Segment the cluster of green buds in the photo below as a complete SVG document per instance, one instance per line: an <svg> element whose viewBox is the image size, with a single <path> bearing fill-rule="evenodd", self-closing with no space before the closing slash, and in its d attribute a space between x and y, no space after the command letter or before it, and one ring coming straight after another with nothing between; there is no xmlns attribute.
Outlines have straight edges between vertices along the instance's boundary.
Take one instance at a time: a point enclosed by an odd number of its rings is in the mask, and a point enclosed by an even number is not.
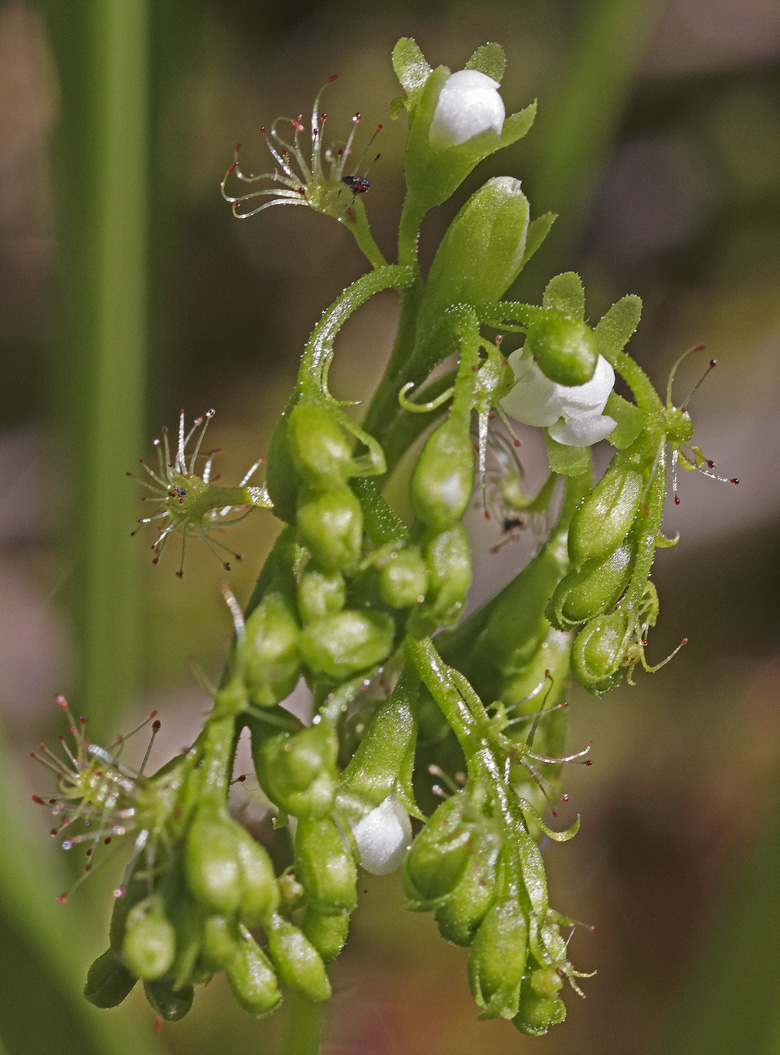
<svg viewBox="0 0 780 1055"><path fill-rule="evenodd" d="M426 277L417 261L420 226L427 212L449 198L482 159L525 135L534 120L533 105L507 118L499 91L505 58L498 44L483 45L460 72L430 67L414 41L401 39L392 58L404 94L390 106L393 117L407 113L409 129L404 161L407 191L400 222L397 263L388 264L370 234L363 198L370 184L359 168L345 175L358 116L346 144L323 153L320 95L310 118L311 162L303 154L301 117L285 140L276 122L266 137L277 170L255 178L232 164L221 187L241 219L275 204L305 204L351 229L371 268L327 308L304 347L296 388L272 436L264 486L215 487L201 462L202 419L187 433L183 417L173 458L163 435L158 469L149 471L161 544L173 533L213 540L208 528L256 507L270 508L282 527L244 611L225 589L236 632L212 711L192 748L150 777L127 769L71 722L78 745L68 764L55 764L61 796L48 802L67 826L85 820L100 837L134 833L134 851L114 907L110 948L90 969L86 996L100 1006L114 1006L139 980L161 1018L178 1019L192 1003L193 986L224 970L240 1004L259 1016L276 1008L284 986L321 1001L331 992L326 970L347 942L359 868L381 875L401 868L408 909L433 912L443 938L468 949L467 972L480 1017L507 1017L520 1031L537 1036L564 1019L563 982L580 992L564 932L574 922L550 907L540 841L573 837L580 818L561 833L541 816L553 799L568 800L561 786L565 763L583 761L589 749L565 753L566 686L570 674L597 696L643 664L647 632L658 616L658 595L649 577L656 549L672 543L660 531L669 465L710 472L712 465L694 444L688 407L661 401L647 377L624 350L640 319L639 298L623 297L592 327L586 319L582 282L573 272L552 278L539 305L505 299L555 219L532 216L518 179L491 178L463 204L444 235ZM341 326L369 298L391 288L401 298L400 326L387 368L360 422L329 391L329 370ZM535 555L520 568L500 542L509 581L497 594L467 615L473 544L464 516L480 499L484 514L513 535L534 524ZM277 829L290 828L293 853L283 871L229 813L227 799L238 737L250 732L255 776ZM519 444L511 422L543 429L550 472L535 495L525 494ZM312 696L312 720L303 725L284 705L302 678ZM409 464L408 451L416 451L405 505L394 509L385 486ZM615 450L606 472L594 482L591 448L606 439ZM620 376L632 399L612 390ZM229 195L228 178L247 189Z"/></svg>

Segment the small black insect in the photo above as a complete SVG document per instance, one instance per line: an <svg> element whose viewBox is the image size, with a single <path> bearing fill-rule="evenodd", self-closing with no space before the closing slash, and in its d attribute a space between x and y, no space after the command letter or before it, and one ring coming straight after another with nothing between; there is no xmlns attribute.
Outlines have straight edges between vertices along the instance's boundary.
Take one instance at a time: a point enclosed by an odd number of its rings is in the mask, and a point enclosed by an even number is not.
<svg viewBox="0 0 780 1055"><path fill-rule="evenodd" d="M366 176L357 176L354 175L342 177L341 181L352 190L355 195L367 192L371 185L371 181Z"/></svg>

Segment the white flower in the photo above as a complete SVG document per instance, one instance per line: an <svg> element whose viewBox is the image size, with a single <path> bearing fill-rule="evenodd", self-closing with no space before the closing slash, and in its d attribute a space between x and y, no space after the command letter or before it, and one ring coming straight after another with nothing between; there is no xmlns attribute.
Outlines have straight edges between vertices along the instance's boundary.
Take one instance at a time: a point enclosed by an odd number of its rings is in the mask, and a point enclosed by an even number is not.
<svg viewBox="0 0 780 1055"><path fill-rule="evenodd" d="M432 145L441 149L461 144L489 129L501 134L505 117L505 107L498 90L500 84L492 78L476 70L462 70L451 75L445 82L440 93L430 127L430 138Z"/></svg>
<svg viewBox="0 0 780 1055"><path fill-rule="evenodd" d="M360 854L361 864L366 871L379 875L389 874L399 867L404 858L412 839L411 825L409 816L398 798L391 794L378 806L363 816L357 823L353 824L352 829Z"/></svg>
<svg viewBox="0 0 780 1055"><path fill-rule="evenodd" d="M502 408L513 419L528 425L547 428L552 439L566 446L589 446L607 437L617 425L616 420L602 413L615 381L614 370L608 361L600 354L592 378L581 386L566 386L553 382L545 376L532 358L518 349L508 358L514 372L515 386L501 401Z"/></svg>

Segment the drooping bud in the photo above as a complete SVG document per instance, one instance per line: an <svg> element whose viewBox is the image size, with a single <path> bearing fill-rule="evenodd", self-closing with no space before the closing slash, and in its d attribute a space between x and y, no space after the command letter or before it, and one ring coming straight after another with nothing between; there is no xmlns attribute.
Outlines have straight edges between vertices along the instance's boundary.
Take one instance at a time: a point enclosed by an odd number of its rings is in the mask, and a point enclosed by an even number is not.
<svg viewBox="0 0 780 1055"><path fill-rule="evenodd" d="M465 422L449 418L431 434L424 446L412 477L411 494L416 514L425 525L435 531L444 531L458 524L470 501L474 483L475 456L471 439Z"/></svg>
<svg viewBox="0 0 780 1055"><path fill-rule="evenodd" d="M272 863L267 852L252 837L241 825L235 824L235 839L240 878L241 894L239 913L242 922L251 927L258 925L271 913L277 910L279 902L279 891Z"/></svg>
<svg viewBox="0 0 780 1055"><path fill-rule="evenodd" d="M474 834L466 821L468 802L464 792L460 791L453 795L438 807L414 840L404 862L403 877L404 890L410 899L417 902L433 902L443 899L452 892L461 880L471 857Z"/></svg>
<svg viewBox="0 0 780 1055"><path fill-rule="evenodd" d="M422 610L439 625L447 625L455 621L464 607L472 576L471 551L468 535L464 527L459 523L442 532L428 532L424 538L422 550L430 575L430 584Z"/></svg>
<svg viewBox="0 0 780 1055"><path fill-rule="evenodd" d="M115 954L112 949L108 949L92 963L88 971L84 992L85 998L97 1008L110 1008L120 1005L136 984L137 976L131 974Z"/></svg>
<svg viewBox="0 0 780 1055"><path fill-rule="evenodd" d="M390 554L379 573L379 588L382 599L389 607L396 609L404 608L421 602L424 598L428 585L428 569L417 546L409 545Z"/></svg>
<svg viewBox="0 0 780 1055"><path fill-rule="evenodd" d="M189 827L185 838L183 857L185 881L192 896L208 913L231 916L238 912L242 896L241 870L234 823L225 813L207 808L198 810Z"/></svg>
<svg viewBox="0 0 780 1055"><path fill-rule="evenodd" d="M571 560L578 567L589 561L604 560L625 539L638 513L643 489L642 473L624 456L617 454L597 485L583 500L575 511L568 532L568 549Z"/></svg>
<svg viewBox="0 0 780 1055"><path fill-rule="evenodd" d="M304 934L321 956L324 963L328 964L335 960L345 945L348 935L350 918L348 912L335 915L322 913L311 906L307 906L301 925Z"/></svg>
<svg viewBox="0 0 780 1055"><path fill-rule="evenodd" d="M499 847L494 839L485 837L478 840L463 877L449 896L435 909L435 917L441 934L447 940L461 946L470 946L495 897L497 884L496 865Z"/></svg>
<svg viewBox="0 0 780 1055"><path fill-rule="evenodd" d="M215 971L227 967L240 951L241 937L239 926L235 921L224 916L216 915L210 915L204 920L202 929L200 957L202 962L210 969Z"/></svg>
<svg viewBox="0 0 780 1055"><path fill-rule="evenodd" d="M514 1025L520 1032L533 1036L545 1035L549 1028L564 1021L566 1016L566 1008L561 998L555 995L541 995L532 984L524 984L520 995L519 1010L512 1020ZM534 972L532 979L539 973Z"/></svg>
<svg viewBox="0 0 780 1055"><path fill-rule="evenodd" d="M306 623L341 610L344 606L346 594L344 578L339 571L329 571L321 567L314 561L309 561L299 579L297 589L298 610L302 621Z"/></svg>
<svg viewBox="0 0 780 1055"><path fill-rule="evenodd" d="M352 456L352 446L327 405L301 399L290 412L288 424L290 453L295 468L303 482L315 488L326 490L342 487L350 475L353 467Z"/></svg>
<svg viewBox="0 0 780 1055"><path fill-rule="evenodd" d="M379 611L346 609L310 623L305 627L301 637L301 651L306 665L316 674L320 674L339 682L386 659L392 648L395 631L394 622L388 614Z"/></svg>
<svg viewBox="0 0 780 1055"><path fill-rule="evenodd" d="M571 666L572 672L579 682L594 695L599 695L614 687L620 680L627 645L628 631L628 618L621 609L608 614L599 616L587 622L574 641Z"/></svg>
<svg viewBox="0 0 780 1055"><path fill-rule="evenodd" d="M281 998L274 969L266 956L254 940L248 930L242 926L241 937L236 956L226 965L226 974L232 990L238 1001L245 1009L258 1016L265 1015L275 1010L281 1002Z"/></svg>
<svg viewBox="0 0 780 1055"><path fill-rule="evenodd" d="M300 819L295 837L296 877L302 883L311 905L321 913L338 914L353 912L358 902L356 889L357 870L343 832L330 816L318 819Z"/></svg>
<svg viewBox="0 0 780 1055"><path fill-rule="evenodd" d="M173 963L176 949L176 937L174 928L166 916L158 898L150 898L135 906L127 916L122 947L122 959L125 965L136 977L146 980L153 980L161 977L167 972Z"/></svg>
<svg viewBox="0 0 780 1055"><path fill-rule="evenodd" d="M590 381L593 376L599 353L597 339L593 331L581 320L551 312L530 325L524 351L534 359L545 378L564 386L580 386Z"/></svg>
<svg viewBox="0 0 780 1055"><path fill-rule="evenodd" d="M605 612L617 602L629 581L636 548L630 539L619 545L605 560L588 562L580 569L572 571L563 578L555 590L546 611L548 619L558 628L563 630L571 628Z"/></svg>
<svg viewBox="0 0 780 1055"><path fill-rule="evenodd" d="M327 490L319 490L304 486L299 493L296 524L302 541L321 565L328 570L349 570L355 567L360 557L363 531L363 517L361 505L354 493L347 485Z"/></svg>
<svg viewBox="0 0 780 1055"><path fill-rule="evenodd" d="M514 896L509 896L488 910L472 943L467 965L468 976L473 996L482 1011L481 1018L503 1017L510 1018L517 1014L521 987L528 951L528 923L519 904Z"/></svg>
<svg viewBox="0 0 780 1055"><path fill-rule="evenodd" d="M337 778L336 760L338 749L338 741L329 722L322 722L291 735L279 734L269 738L266 729L256 723L252 724L252 755L258 779L263 790L275 804L290 814L300 817L319 817L327 813L333 801Z"/></svg>
<svg viewBox="0 0 780 1055"><path fill-rule="evenodd" d="M292 603L283 593L275 591L267 594L247 618L245 637L239 645L242 655L246 687L251 702L259 706L270 707L282 700L292 691L300 675L299 628Z"/></svg>
<svg viewBox="0 0 780 1055"><path fill-rule="evenodd" d="M144 982L144 990L147 1000L162 1021L167 1022L177 1021L184 1017L191 1009L194 998L194 988L189 983L178 987L172 981L162 980L149 980Z"/></svg>
<svg viewBox="0 0 780 1055"><path fill-rule="evenodd" d="M297 927L278 915L274 915L266 926L269 954L282 982L315 1002L327 999L332 993L322 959L314 946Z"/></svg>

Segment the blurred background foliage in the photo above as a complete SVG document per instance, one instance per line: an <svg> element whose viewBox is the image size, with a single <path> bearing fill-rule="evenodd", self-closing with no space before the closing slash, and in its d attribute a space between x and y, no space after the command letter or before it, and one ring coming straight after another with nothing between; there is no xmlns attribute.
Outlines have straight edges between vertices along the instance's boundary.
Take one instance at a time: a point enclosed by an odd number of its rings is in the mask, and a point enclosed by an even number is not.
<svg viewBox="0 0 780 1055"><path fill-rule="evenodd" d="M128 536L142 506L125 472L147 455L160 424L217 408L211 436L226 481L262 455L293 380L302 344L321 311L364 267L345 233L312 212L275 209L239 224L219 197L218 183L240 139L247 165L267 169L259 125L307 111L325 78L340 73L327 98L334 136L355 109L385 126L367 204L378 242L390 254L402 195L402 124L387 121L388 102L397 94L388 55L399 35L415 35L430 61L459 68L477 44L498 39L509 57L504 96L511 110L539 97L537 124L529 138L485 164L457 199L427 219L423 234L427 255L468 191L493 174L521 175L535 214L552 208L561 218L516 296L534 299L554 272L576 268L583 276L591 319L626 291L642 295L646 313L632 349L660 388L679 353L701 341L721 365L695 397L696 438L738 489L686 474L666 523L683 541L657 559L662 611L650 653L660 658L685 634L691 643L672 664L600 700L572 691L572 745L593 739L594 768L570 772L570 810L583 813L577 840L546 851L555 905L597 926L574 937L574 962L599 972L586 983L587 1000L569 997L569 1020L540 1040L518 1036L506 1022L478 1023L468 994L463 951L443 944L429 918L404 913L398 878L367 877L350 944L336 967L321 1051L326 1055L572 1055L780 1053L780 910L778 561L780 344L780 9L775 0L412 0L375 6L326 0L0 0L0 691L2 808L0 1050L8 1055L288 1051L285 1014L256 1023L214 982L182 1023L156 1031L150 1009L132 999L115 1012L96 1011L79 996L87 965L103 949L115 861L59 907L53 897L76 880L79 865L45 840L46 818L29 800L48 783L26 756L39 739L59 735L52 696L63 690L104 739L159 706L164 726L155 761L189 742L209 701L191 667L216 678L230 634L217 561L193 545L180 582L175 547L152 569L149 535ZM337 394L356 399L376 378L392 338L396 304L383 294L345 328L332 373ZM275 528L257 513L230 540L248 556L230 577L233 590L245 600ZM494 589L523 549L512 542L491 558L487 534L477 593ZM678 380L678 401L700 370L690 359ZM523 444L530 476L540 472L538 444ZM236 808L252 813L252 792L241 791Z"/></svg>

